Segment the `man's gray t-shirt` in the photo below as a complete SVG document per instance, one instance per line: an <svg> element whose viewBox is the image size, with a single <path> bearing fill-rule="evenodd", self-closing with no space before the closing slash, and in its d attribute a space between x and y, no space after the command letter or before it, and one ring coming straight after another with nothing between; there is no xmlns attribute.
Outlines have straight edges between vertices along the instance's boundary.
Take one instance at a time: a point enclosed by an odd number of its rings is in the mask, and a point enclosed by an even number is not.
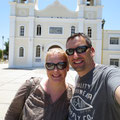
<svg viewBox="0 0 120 120"><path fill-rule="evenodd" d="M120 69L118 69L112 66L110 67L102 65L98 65L93 69L86 75L80 78L79 76L76 77L77 81L75 92L71 100L71 103L69 109L69 120L120 120L120 104L119 106L115 99L115 91L118 86L120 86Z"/></svg>

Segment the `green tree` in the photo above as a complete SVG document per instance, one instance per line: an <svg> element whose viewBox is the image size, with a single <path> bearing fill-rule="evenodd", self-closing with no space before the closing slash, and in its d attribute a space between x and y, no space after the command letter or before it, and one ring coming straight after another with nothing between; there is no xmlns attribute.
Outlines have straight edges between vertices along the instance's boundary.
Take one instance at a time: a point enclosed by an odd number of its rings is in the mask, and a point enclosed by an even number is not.
<svg viewBox="0 0 120 120"><path fill-rule="evenodd" d="M0 59L2 59L2 50L0 48Z"/></svg>
<svg viewBox="0 0 120 120"><path fill-rule="evenodd" d="M8 41L4 43L5 47L4 51L4 55L7 55L8 57L9 49L9 41Z"/></svg>

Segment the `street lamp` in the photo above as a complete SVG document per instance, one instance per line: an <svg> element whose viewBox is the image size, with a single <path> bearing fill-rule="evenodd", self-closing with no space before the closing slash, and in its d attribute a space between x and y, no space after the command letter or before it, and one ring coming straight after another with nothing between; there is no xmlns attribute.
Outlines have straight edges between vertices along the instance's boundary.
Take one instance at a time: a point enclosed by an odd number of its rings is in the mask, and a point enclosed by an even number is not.
<svg viewBox="0 0 120 120"><path fill-rule="evenodd" d="M102 29L104 29L105 20L103 18L102 23Z"/></svg>
<svg viewBox="0 0 120 120"><path fill-rule="evenodd" d="M4 36L2 36L2 61L3 61L4 49Z"/></svg>
<svg viewBox="0 0 120 120"><path fill-rule="evenodd" d="M101 64L103 64L103 45L104 33L104 28L105 20L103 18L102 23L102 27L101 25L102 29L102 51L101 60Z"/></svg>

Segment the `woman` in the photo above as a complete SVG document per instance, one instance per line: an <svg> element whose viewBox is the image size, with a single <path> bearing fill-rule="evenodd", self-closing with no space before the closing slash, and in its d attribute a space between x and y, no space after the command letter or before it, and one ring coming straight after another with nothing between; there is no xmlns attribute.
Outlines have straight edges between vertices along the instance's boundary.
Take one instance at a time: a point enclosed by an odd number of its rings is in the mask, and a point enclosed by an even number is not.
<svg viewBox="0 0 120 120"><path fill-rule="evenodd" d="M47 73L48 78L46 79L42 79L39 84L32 88L33 89L34 87L34 90L32 90L26 99L26 95L28 90L27 89L31 82L30 81L26 81L26 82L18 91L9 108L5 117L5 120L18 120L22 118L22 120L63 120L67 119L68 113L68 108L70 99L72 96L73 91L73 87L65 82L65 78L68 70L69 70L69 66L68 59L66 54L62 49L58 48L51 48L47 53L46 57L46 61L45 65ZM22 116L21 114L22 112Z"/></svg>

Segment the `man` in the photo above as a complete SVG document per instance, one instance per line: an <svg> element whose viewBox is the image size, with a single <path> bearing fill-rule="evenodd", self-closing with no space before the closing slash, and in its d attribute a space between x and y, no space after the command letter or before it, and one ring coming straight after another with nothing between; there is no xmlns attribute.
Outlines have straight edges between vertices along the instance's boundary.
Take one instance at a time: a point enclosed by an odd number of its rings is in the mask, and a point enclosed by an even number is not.
<svg viewBox="0 0 120 120"><path fill-rule="evenodd" d="M74 94L71 100L71 103L69 109L69 120L120 120L120 69L116 68L112 66L99 65L95 64L94 60L93 58L95 54L95 50L92 46L91 40L85 34L81 33L74 34L76 35L71 36L67 39L66 48L67 48L66 52L68 56L69 61L71 65L75 70L78 74L76 77L77 82Z"/></svg>

